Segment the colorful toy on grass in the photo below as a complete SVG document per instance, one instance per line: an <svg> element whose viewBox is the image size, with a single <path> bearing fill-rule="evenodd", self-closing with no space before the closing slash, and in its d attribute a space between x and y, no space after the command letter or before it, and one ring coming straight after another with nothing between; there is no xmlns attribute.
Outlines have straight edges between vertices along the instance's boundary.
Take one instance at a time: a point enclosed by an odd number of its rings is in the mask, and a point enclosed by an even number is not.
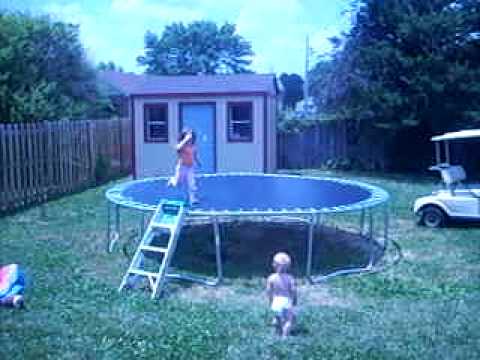
<svg viewBox="0 0 480 360"><path fill-rule="evenodd" d="M23 272L17 264L12 264L0 267L0 306L9 306L19 308L24 306L23 294L25 286L25 276Z"/></svg>

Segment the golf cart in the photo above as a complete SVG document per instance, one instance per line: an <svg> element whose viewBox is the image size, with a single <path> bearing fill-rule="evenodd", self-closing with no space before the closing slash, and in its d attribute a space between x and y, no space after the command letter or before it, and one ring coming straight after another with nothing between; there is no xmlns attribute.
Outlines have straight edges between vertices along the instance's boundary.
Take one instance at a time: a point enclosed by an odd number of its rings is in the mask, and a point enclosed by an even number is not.
<svg viewBox="0 0 480 360"><path fill-rule="evenodd" d="M443 226L450 219L458 219L480 221L480 184L468 184L466 181L467 177L464 168L460 165L451 165L450 142L459 140L480 139L480 129L472 129L446 133L442 135L432 137L431 140L435 143L436 165L428 169L434 171L439 171L443 182L442 188L429 195L418 198L415 201L413 210L419 224L434 228Z"/></svg>

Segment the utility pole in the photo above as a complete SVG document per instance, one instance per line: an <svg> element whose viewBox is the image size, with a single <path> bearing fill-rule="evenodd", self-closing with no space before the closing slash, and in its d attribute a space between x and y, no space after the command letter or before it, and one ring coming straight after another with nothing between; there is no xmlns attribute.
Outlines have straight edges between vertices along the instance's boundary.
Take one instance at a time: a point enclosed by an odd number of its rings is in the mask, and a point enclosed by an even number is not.
<svg viewBox="0 0 480 360"><path fill-rule="evenodd" d="M304 100L303 98L304 104L304 113L307 114L309 113L308 105L309 93L309 81L308 81L309 63L310 49L309 42L309 38L307 34L306 39L306 51L305 66L304 87Z"/></svg>

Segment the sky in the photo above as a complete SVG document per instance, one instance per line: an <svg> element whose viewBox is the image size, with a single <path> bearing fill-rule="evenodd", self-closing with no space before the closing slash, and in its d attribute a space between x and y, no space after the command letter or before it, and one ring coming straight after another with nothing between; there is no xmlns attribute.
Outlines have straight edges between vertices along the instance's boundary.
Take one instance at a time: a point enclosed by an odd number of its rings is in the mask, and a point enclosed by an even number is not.
<svg viewBox="0 0 480 360"><path fill-rule="evenodd" d="M154 32L160 36L165 26L175 22L188 23L197 20L211 20L220 25L227 22L236 24L238 34L250 42L255 55L252 59L252 70L261 73L297 73L303 76L305 69L306 36L308 36L312 50L311 63L315 63L315 57L327 54L332 50L329 38L348 30L351 18L349 11L350 0L108 0L0 0L0 8L5 9L26 11L32 14L49 14L55 19L80 25L80 38L86 50L88 58L94 63L112 61L128 72L142 73L144 68L137 65L136 58L144 53L144 36L147 30Z"/></svg>

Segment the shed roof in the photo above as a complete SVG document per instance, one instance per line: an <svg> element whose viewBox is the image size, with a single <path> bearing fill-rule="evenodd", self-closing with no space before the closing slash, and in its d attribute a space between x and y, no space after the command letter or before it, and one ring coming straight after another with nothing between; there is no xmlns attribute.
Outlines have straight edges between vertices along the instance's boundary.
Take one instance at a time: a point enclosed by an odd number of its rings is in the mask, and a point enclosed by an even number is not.
<svg viewBox="0 0 480 360"><path fill-rule="evenodd" d="M115 93L114 89L125 95L151 95L220 94L263 93L273 95L277 95L278 89L275 75L271 74L240 74L218 75L195 75L163 76L116 72L118 71L101 71L98 76L101 82L105 84L111 93Z"/></svg>

